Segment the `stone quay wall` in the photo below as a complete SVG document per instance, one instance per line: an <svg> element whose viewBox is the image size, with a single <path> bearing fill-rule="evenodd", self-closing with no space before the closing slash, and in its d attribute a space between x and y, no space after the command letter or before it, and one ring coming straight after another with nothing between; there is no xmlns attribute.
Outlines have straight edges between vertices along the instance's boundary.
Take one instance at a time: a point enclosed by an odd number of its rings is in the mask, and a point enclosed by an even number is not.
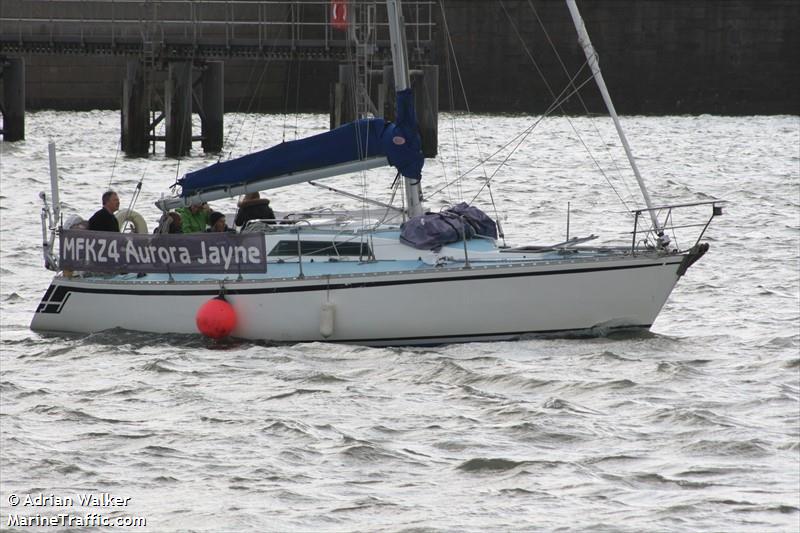
<svg viewBox="0 0 800 533"><path fill-rule="evenodd" d="M620 114L800 114L800 2L793 0L585 0L578 2L599 57L604 77ZM435 7L433 12L436 25L431 62L440 65L439 98L441 111L470 109L475 112L544 112L570 81L561 64L573 75L585 62L564 0L444 0L445 16ZM338 64L317 61L228 59L225 63L225 111L263 111L267 112L328 111L331 85L338 77ZM25 53L27 108L82 109L119 108L127 57L122 55L50 55ZM590 83L580 93L586 107L574 97L558 112L579 113L604 111L597 90ZM465 101L456 71L460 72L466 94ZM585 81L588 70L585 66L577 81ZM446 53L451 43L455 58ZM449 43L444 26L450 28ZM546 74L546 84L537 69Z"/></svg>

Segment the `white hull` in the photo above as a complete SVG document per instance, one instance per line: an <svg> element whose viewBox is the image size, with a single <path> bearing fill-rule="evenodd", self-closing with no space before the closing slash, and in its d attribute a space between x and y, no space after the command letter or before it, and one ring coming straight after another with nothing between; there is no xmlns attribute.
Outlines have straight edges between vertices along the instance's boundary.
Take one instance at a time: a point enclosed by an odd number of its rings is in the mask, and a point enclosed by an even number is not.
<svg viewBox="0 0 800 533"><path fill-rule="evenodd" d="M429 268L411 271L260 280L224 281L225 295L236 311L237 325L232 335L243 339L283 342L319 341L385 345L422 344L482 340L514 339L526 334L562 334L601 328L647 328L652 324L679 278L678 270L688 254L652 256L521 263L467 268ZM87 333L116 328L158 333L197 334L195 319L198 308L220 293L221 281L164 282L116 281L96 279L68 279L57 275L30 324L33 330ZM322 307L327 301L334 305L333 332L325 338L321 333Z"/></svg>

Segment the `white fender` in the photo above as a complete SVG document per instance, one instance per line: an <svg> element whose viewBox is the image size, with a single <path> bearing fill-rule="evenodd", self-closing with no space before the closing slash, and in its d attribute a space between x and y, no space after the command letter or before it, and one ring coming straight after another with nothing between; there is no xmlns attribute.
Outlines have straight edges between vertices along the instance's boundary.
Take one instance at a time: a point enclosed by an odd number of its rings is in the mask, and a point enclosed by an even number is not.
<svg viewBox="0 0 800 533"><path fill-rule="evenodd" d="M132 233L143 234L148 233L147 225L145 219L140 214L135 211L127 209L120 209L115 215L120 226L120 229L123 230L126 222L130 222L132 227Z"/></svg>
<svg viewBox="0 0 800 533"><path fill-rule="evenodd" d="M326 302L321 305L320 320L320 334L325 338L329 337L334 333L335 315L335 305L331 302Z"/></svg>

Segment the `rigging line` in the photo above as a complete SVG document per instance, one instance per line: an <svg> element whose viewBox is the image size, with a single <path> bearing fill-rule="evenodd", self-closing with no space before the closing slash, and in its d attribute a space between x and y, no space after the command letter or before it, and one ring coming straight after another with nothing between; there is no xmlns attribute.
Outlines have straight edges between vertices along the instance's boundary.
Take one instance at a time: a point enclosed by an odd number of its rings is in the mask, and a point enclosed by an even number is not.
<svg viewBox="0 0 800 533"><path fill-rule="evenodd" d="M284 92L283 110L282 117L282 142L286 143L286 134L287 114L289 98L289 92L291 77L291 72L294 61L290 59L287 64Z"/></svg>
<svg viewBox="0 0 800 533"><path fill-rule="evenodd" d="M536 17L537 21L545 36L550 46L561 66L563 71L569 79L569 72L549 34L532 1L528 0L528 4ZM589 114L588 109L582 97L578 93L577 98L581 103L586 113Z"/></svg>
<svg viewBox="0 0 800 533"><path fill-rule="evenodd" d="M585 102L578 92L577 97L602 143L606 148L608 154L627 193L629 198L634 198L627 182L623 179L623 174L618 162L609 148L592 117ZM550 36L532 1L528 0L528 4L536 17L537 21L558 61L567 77L569 78L569 72L566 66ZM595 160L594 156L577 131L570 120L570 124L581 142L584 146L601 173L608 182L610 180L600 166L599 162ZM617 194L618 198L628 211L630 210L626 202Z"/></svg>
<svg viewBox="0 0 800 533"><path fill-rule="evenodd" d="M111 172L108 183L107 190L111 190L111 186L113 181L115 171L118 158L121 148L121 138L117 143L116 150Z"/></svg>
<svg viewBox="0 0 800 533"><path fill-rule="evenodd" d="M193 48L188 67L189 71L188 75L189 81L189 88L190 97L187 111L188 116L189 136L188 142L189 146L189 152L191 152L191 138L192 116L192 109L194 94L194 78L192 72L195 59L195 50ZM178 139L180 144L178 148L178 153L182 155L177 156L175 182L177 183L179 176L183 150L183 143L186 133L186 122L184 119L181 123Z"/></svg>
<svg viewBox="0 0 800 533"><path fill-rule="evenodd" d="M367 199L369 192L369 183L366 170L362 170L360 173L362 189L362 219L361 223L362 227L366 226L366 223L369 218L369 209L367 205ZM374 66L372 53L364 56L364 71L365 75L364 79L365 83L365 98L369 99L369 89L371 86L371 74L373 66ZM369 38L370 30L367 26L367 41Z"/></svg>
<svg viewBox="0 0 800 533"><path fill-rule="evenodd" d="M348 58L353 67L350 82L352 89L350 96L356 121L366 117L366 111L367 105L361 100L368 98L368 69L366 49L366 44L370 30L365 22L367 18L365 11L366 7L362 5L356 15L356 19L363 30L359 36L359 26L354 26L352 34L352 48L348 46ZM358 174L362 200L360 208L361 226L364 227L367 214L366 198L368 194L367 187L366 171L362 170ZM359 149L359 158L365 158L369 149L369 123L366 123L365 142L362 146L361 123L356 122L357 145ZM362 83L366 85L364 94L362 96ZM364 79L360 78L363 71ZM363 234L361 240L362 244L364 240ZM365 52L360 53L359 48ZM363 64L359 61L363 59Z"/></svg>
<svg viewBox="0 0 800 533"><path fill-rule="evenodd" d="M554 102L536 121L519 133L489 156L472 167L464 173L454 179L461 179L466 176L479 167L489 161L508 147L517 140L520 136L527 135L545 118L556 108L558 102ZM589 77L572 91L564 96L563 100L570 98L574 93L593 80ZM579 70L575 77L579 75L589 62L587 60ZM445 188L442 187L429 196L429 198L441 192ZM563 95L569 87L575 85L567 84L561 94Z"/></svg>
<svg viewBox="0 0 800 533"><path fill-rule="evenodd" d="M500 4L506 16L509 20L518 38L522 44L524 49L543 81L548 90L555 100L553 105L546 111L545 116L550 114L556 107L560 108L562 103L572 96L571 94L566 98L559 100L556 96L550 85L545 78L537 63L533 57L519 32L517 27L512 18L505 7L503 0L500 0ZM603 176L622 204L627 207L626 203L603 170L601 166L592 153L571 120L567 117L568 122L591 158ZM479 189L477 194L473 197L472 202L473 202L499 170L508 160L519 147L532 130L531 128L529 131L525 132L523 138L496 168L490 177L486 177L486 181L483 186ZM503 148L515 141L516 137L506 144ZM574 94L578 94L578 88L572 93ZM485 177L486 175L485 169L482 168ZM574 81L574 77L570 82L571 85ZM585 67L586 63L580 69L582 70ZM585 81L581 86L586 85ZM538 125L538 120L534 125ZM627 184L624 183L627 189Z"/></svg>
<svg viewBox="0 0 800 533"><path fill-rule="evenodd" d="M493 192L490 184L487 181L486 185L489 192L491 203L494 211L496 226L497 224L498 234L501 239L502 239L504 248L507 244L505 238L504 231L501 224L499 215L493 195Z"/></svg>
<svg viewBox="0 0 800 533"><path fill-rule="evenodd" d="M300 91L300 81L302 61L298 57L296 68L296 76L295 87L296 91L295 98L295 106L294 113L295 117L294 132L294 140L297 140L298 134L299 107ZM298 39L302 40L304 38L303 31L304 27L301 23L298 30ZM302 20L304 7L301 3L299 9L299 15L298 20Z"/></svg>
<svg viewBox="0 0 800 533"><path fill-rule="evenodd" d="M294 51L291 52L291 57L287 62L284 90L283 108L282 117L282 142L286 143L286 134L288 119L288 112L290 97L290 93L292 77L292 69L294 68L297 72L297 79L295 87L299 95L299 77L300 59L296 57ZM296 115L298 103L297 98L295 98L295 117ZM295 122L295 140L297 136L297 125ZM302 6L300 6L300 13L302 13ZM298 30L302 32L302 27Z"/></svg>
<svg viewBox="0 0 800 533"><path fill-rule="evenodd" d="M463 80L452 40L452 36L450 32L444 7L444 0L439 0L442 17L443 26L449 49L452 54L453 61L467 112L467 116L469 121L474 138L478 137L469 105ZM478 145L477 148L479 158L479 162L484 160L480 145ZM487 177L485 168L481 167L485 177Z"/></svg>
<svg viewBox="0 0 800 533"><path fill-rule="evenodd" d="M453 205L453 195L450 189L450 181L448 180L447 167L445 163L445 158L440 155L437 159L438 159L441 166L443 178L445 181L445 187L447 191L448 201Z"/></svg>
<svg viewBox="0 0 800 533"><path fill-rule="evenodd" d="M271 62L271 58L267 57L266 61L263 66L255 87L251 94L248 104L244 112L239 112L243 115L249 114L253 106L255 100ZM239 127L232 141L230 141L230 136L225 143L230 149L228 152L228 160L232 157L234 148L237 144L240 136L242 134L243 128L248 119L244 115L239 123ZM225 150L222 150L219 155L218 162L222 160ZM250 84L250 80L248 80L248 87ZM277 42L277 36L275 40Z"/></svg>
<svg viewBox="0 0 800 533"><path fill-rule="evenodd" d="M355 142L357 149L359 159L364 159L368 150L368 146L363 146L361 133L363 125L356 119L360 118L358 100L360 96L358 89L359 85L358 72L358 52L354 53L354 48L358 46L358 38L355 34L356 28L353 28L352 39L348 39L345 49L347 62L353 66L344 82L346 86L351 88L348 95L347 100L351 105L351 109L355 112L355 133L356 137ZM362 197L366 197L366 172L362 170L359 174L361 182ZM362 227L364 223L366 204L362 202ZM369 123L365 123L367 130L363 133L368 143Z"/></svg>
<svg viewBox="0 0 800 533"><path fill-rule="evenodd" d="M266 60L263 65L261 72L254 91L253 90L245 113L249 113L261 86L265 75L272 61L272 55L276 49L278 40L282 33L283 29L279 29L273 38L269 53L260 52L266 56ZM242 131L246 120L243 118L237 131L233 141L229 146L235 146ZM255 63L251 71L251 76L248 80L248 87L255 71ZM225 151L222 150L217 161L220 162ZM233 152L233 147L228 153L229 160L232 156ZM241 108L241 104L244 100L244 97L239 100L239 111ZM287 7L287 16L290 14L291 6Z"/></svg>
<svg viewBox="0 0 800 533"><path fill-rule="evenodd" d="M461 174L461 167L460 146L458 140L457 123L454 106L454 97L452 87L452 83L451 70L449 62L449 52L448 54L448 70L449 90L451 102L451 107L450 128L454 147L455 163L455 175L458 176ZM456 180L456 196L459 201L463 199L462 180ZM452 193L448 188L448 193L452 200ZM442 161L443 165L444 167L444 161Z"/></svg>
<svg viewBox="0 0 800 533"><path fill-rule="evenodd" d="M300 84L302 60L301 62L298 58L296 69L295 92L295 102L294 115L295 119L294 130L294 140L297 140L298 136L299 120L299 111L300 89Z"/></svg>
<svg viewBox="0 0 800 533"><path fill-rule="evenodd" d="M245 116L241 112L241 111L245 98L244 93L238 100L237 107L235 112L238 116L241 114L239 124L239 130L234 140L234 146L238 138L238 134L241 130L246 120ZM254 61L251 66L247 81L245 87L250 87L257 65ZM218 156L217 162L220 162L225 152L225 145L229 144L230 140L230 136L229 136L223 140L223 147Z"/></svg>
<svg viewBox="0 0 800 533"><path fill-rule="evenodd" d="M528 57L531 61L547 89L555 100L556 96L551 86L547 80L521 34L520 33L517 25L506 8L503 0L499 0L502 8L514 32ZM574 123L564 112L563 108L559 104L559 107L568 123L601 174L614 191L621 203L628 209L628 206L625 201L616 190L612 184L610 179L577 129ZM569 77L569 72L560 57L551 40L550 43L554 52L561 63L566 75ZM592 120L590 116L590 122L605 146L605 142L596 125ZM589 112L578 91L577 95L588 116ZM542 29L544 30L543 24L531 2L529 0L529 4L533 8ZM628 195L632 196L626 182L621 180L628 190ZM618 164L617 169L621 176L621 173ZM549 36L545 31L549 41ZM606 149L610 152L606 145ZM616 162L612 157L612 161Z"/></svg>
<svg viewBox="0 0 800 533"><path fill-rule="evenodd" d="M460 155L456 125L455 106L455 98L453 88L453 82L451 60L449 47L445 55L445 62L447 77L447 84L450 107L450 124L451 134L453 142L456 172L456 176L460 175ZM461 180L456 181L456 188L457 196L459 200L463 199L463 194L461 188ZM444 174L446 184L447 183L446 166L444 163L444 158L440 158ZM448 195L452 204L452 193L448 185Z"/></svg>
<svg viewBox="0 0 800 533"><path fill-rule="evenodd" d="M518 29L517 24L515 24L514 20L508 11L503 0L499 0L499 3L503 12L506 16L510 24L528 57L531 61L536 71L550 94L552 98L556 98L555 93L546 78L538 63L533 56Z"/></svg>
<svg viewBox="0 0 800 533"><path fill-rule="evenodd" d="M491 176L487 180L483 186L478 191L472 201L473 202L482 191L484 187L488 186L490 181L494 178L497 173L506 163L515 152L522 144L539 123L547 116L548 116L567 99L571 97L573 93L569 93L564 99L560 99L554 102L542 117L532 125L503 160L500 164L498 164ZM591 81L594 78L589 78L582 83L580 87L576 88L577 91ZM615 193L617 192L613 185L609 180L609 185ZM571 86L573 85L568 85L565 89Z"/></svg>
<svg viewBox="0 0 800 533"><path fill-rule="evenodd" d="M373 229L379 228L385 221L388 217L399 187L401 173L398 171L391 187L392 193L383 216L377 221L373 227Z"/></svg>
<svg viewBox="0 0 800 533"><path fill-rule="evenodd" d="M484 188L488 188L491 181L511 157L527 138L546 115L543 115L542 119L536 122L533 127L529 128L525 134L521 136L518 143L512 148L506 156L495 168L491 175L486 179L484 183L475 194L469 204L473 204Z"/></svg>
<svg viewBox="0 0 800 533"><path fill-rule="evenodd" d="M128 213L131 213L138 200L139 195L141 191L144 178L145 174L143 173L140 179L135 188L134 192L131 196L128 207ZM127 223L132 221L128 217L122 227L120 227L120 231L122 231Z"/></svg>

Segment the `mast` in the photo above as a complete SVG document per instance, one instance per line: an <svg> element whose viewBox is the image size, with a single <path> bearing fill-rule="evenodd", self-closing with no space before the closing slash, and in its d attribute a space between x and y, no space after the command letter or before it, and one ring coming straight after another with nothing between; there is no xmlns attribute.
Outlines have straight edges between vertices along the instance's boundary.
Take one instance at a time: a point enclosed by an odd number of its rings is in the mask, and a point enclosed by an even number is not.
<svg viewBox="0 0 800 533"><path fill-rule="evenodd" d="M389 26L395 86L396 91L406 90L410 85L410 81L404 25L404 20L402 14L401 0L386 0ZM405 193L407 209L410 218L424 213L424 208L422 202L422 193L420 185L420 180L416 179L405 178Z"/></svg>
<svg viewBox="0 0 800 533"><path fill-rule="evenodd" d="M641 175L622 127L601 72L597 55L593 47L578 8L574 0L566 0L571 15L578 34L579 43L582 47L606 106L613 121L622 144L637 181L656 232L659 237L658 242L660 248L669 242L658 222L647 188Z"/></svg>

